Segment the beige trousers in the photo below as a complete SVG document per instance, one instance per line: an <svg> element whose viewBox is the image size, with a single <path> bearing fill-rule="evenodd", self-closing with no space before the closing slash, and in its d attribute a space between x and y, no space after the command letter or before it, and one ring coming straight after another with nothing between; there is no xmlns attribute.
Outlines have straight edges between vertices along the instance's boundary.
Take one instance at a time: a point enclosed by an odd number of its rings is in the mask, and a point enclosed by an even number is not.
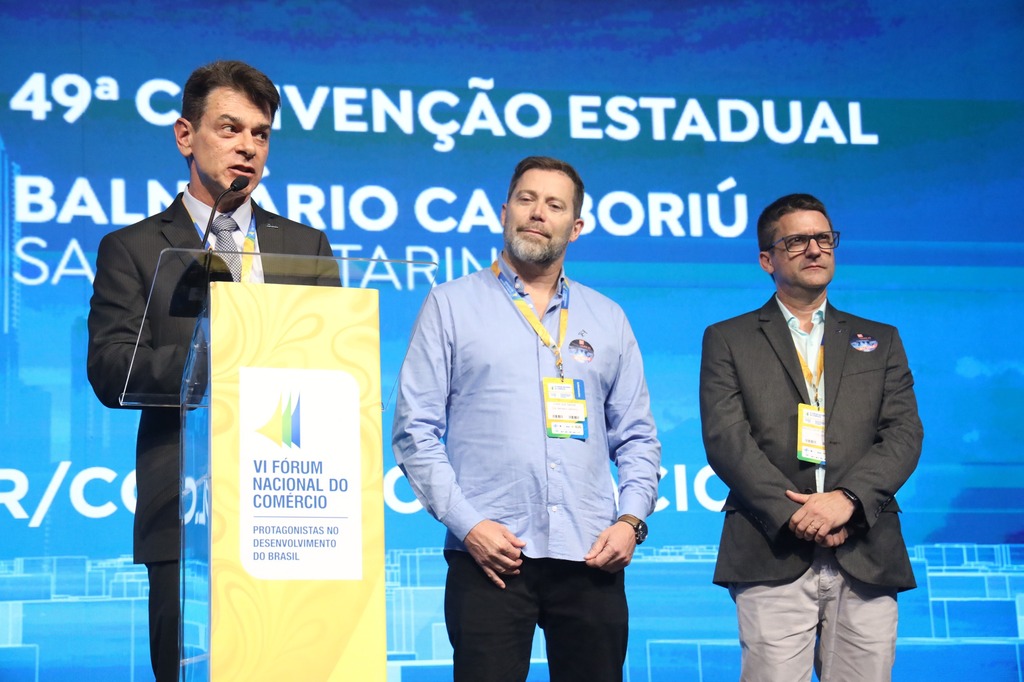
<svg viewBox="0 0 1024 682"><path fill-rule="evenodd" d="M812 666L821 682L886 682L890 680L894 661L898 613L895 590L869 585L856 580L840 569L831 550L819 548L812 566L805 574L791 582L735 584L729 589L737 608L742 658L741 682L798 682L811 679Z"/></svg>

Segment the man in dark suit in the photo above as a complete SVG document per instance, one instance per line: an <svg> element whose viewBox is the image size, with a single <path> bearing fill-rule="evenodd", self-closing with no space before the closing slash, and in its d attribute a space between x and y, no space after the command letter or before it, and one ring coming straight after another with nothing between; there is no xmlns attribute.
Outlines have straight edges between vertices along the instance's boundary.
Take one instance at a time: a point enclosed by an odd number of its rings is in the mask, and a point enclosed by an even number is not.
<svg viewBox="0 0 1024 682"><path fill-rule="evenodd" d="M89 317L88 377L100 401L108 407L119 407L122 392L152 396L177 396L195 318L171 315L171 297L192 259L180 254L165 255L157 272L163 249L201 249L203 231L217 200L237 178L245 177L249 184L239 192L228 192L218 206L217 216L230 216L236 223L212 240L218 251L263 253L264 258L237 258L240 270L234 278L252 282L282 281L265 254L334 255L324 233L262 210L250 200L250 194L260 182L268 154L271 125L281 99L266 75L241 62L219 61L197 69L188 80L183 91L182 114L174 126L176 143L189 168L189 186L165 211L105 236L100 244ZM179 520L179 410L175 407L143 407L138 432L136 468L137 498L134 532L134 560L147 566L150 586L149 603L151 660L158 681L178 679L180 525ZM152 289L152 299L148 313L145 308ZM132 379L126 387L130 366Z"/></svg>
<svg viewBox="0 0 1024 682"><path fill-rule="evenodd" d="M811 195L797 194L780 198L763 210L757 225L761 266L773 279L777 293L760 309L708 327L704 335L700 379L700 402L703 437L709 464L730 489L714 581L729 588L737 607L742 655L742 680L791 681L810 679L812 664L823 681L890 680L895 651L898 592L916 586L902 535L895 494L913 472L920 456L923 434L906 355L896 328L836 310L826 299L839 238L822 203Z"/></svg>

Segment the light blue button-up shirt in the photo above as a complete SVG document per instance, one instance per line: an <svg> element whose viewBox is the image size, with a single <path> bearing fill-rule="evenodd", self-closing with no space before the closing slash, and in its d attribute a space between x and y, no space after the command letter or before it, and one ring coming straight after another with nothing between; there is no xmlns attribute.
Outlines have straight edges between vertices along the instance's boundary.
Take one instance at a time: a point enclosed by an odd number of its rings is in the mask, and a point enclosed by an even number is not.
<svg viewBox="0 0 1024 682"><path fill-rule="evenodd" d="M445 548L465 550L463 539L475 525L487 518L500 523L525 542L525 556L581 561L598 535L622 513L645 519L656 506L660 451L637 341L621 308L605 296L576 282L569 282L568 328L561 347L566 378L584 380L589 428L587 440L546 437L541 378L558 376L554 353L544 345L489 268L433 288L419 314L400 376L392 443L396 459L424 507L448 528ZM557 341L561 292L559 288L540 319ZM500 257L501 270L529 302L519 278ZM569 352L573 340L586 341L594 354ZM618 482L614 481L609 462L615 465Z"/></svg>

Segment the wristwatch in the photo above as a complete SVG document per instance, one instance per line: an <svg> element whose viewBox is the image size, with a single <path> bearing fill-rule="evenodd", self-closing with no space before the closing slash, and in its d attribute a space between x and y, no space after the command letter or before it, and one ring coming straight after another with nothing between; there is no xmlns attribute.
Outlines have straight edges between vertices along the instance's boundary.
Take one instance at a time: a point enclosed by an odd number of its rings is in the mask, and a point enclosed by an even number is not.
<svg viewBox="0 0 1024 682"><path fill-rule="evenodd" d="M635 516L629 514L625 514L618 517L617 522L624 522L634 528L636 543L638 545L643 543L646 539L648 535L648 526L644 521Z"/></svg>
<svg viewBox="0 0 1024 682"><path fill-rule="evenodd" d="M851 491L845 488L837 488L837 490L841 491L854 505L858 509L862 507L862 505L858 497Z"/></svg>

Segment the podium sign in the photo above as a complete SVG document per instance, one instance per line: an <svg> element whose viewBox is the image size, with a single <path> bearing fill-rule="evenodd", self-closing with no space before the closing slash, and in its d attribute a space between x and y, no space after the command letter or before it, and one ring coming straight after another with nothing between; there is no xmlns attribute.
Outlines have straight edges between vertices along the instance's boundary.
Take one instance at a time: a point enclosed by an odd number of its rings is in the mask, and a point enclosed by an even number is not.
<svg viewBox="0 0 1024 682"><path fill-rule="evenodd" d="M183 679L226 680L384 680L386 676L383 486L378 292L371 289L215 282L210 284L209 317L198 324L197 348L208 342L209 390L205 399L182 407L185 426L183 514ZM199 358L192 372L206 364Z"/></svg>

